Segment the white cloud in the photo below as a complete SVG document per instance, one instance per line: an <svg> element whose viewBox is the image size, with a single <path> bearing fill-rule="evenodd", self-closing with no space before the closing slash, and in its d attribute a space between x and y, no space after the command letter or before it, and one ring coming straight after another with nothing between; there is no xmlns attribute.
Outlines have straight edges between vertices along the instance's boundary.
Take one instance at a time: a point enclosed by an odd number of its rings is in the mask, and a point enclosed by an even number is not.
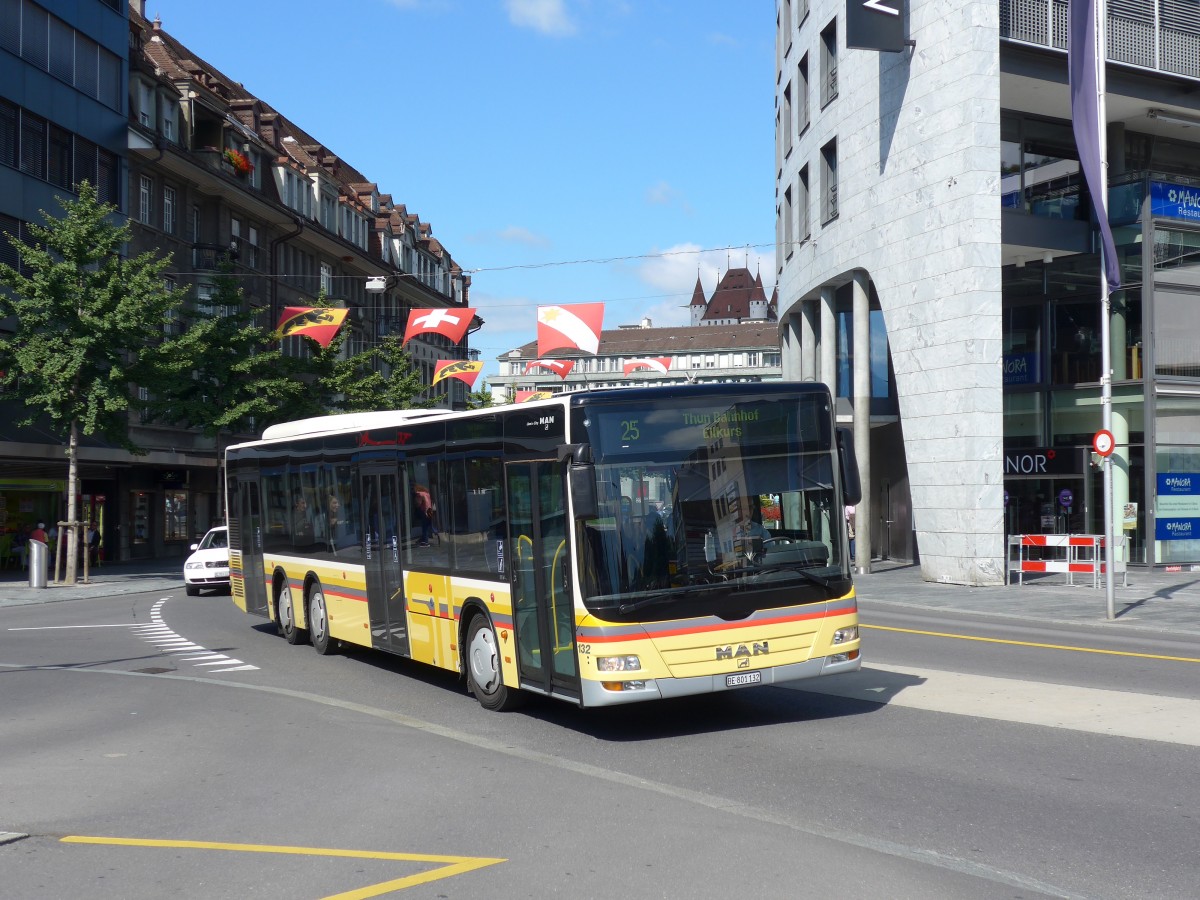
<svg viewBox="0 0 1200 900"><path fill-rule="evenodd" d="M646 201L651 205L668 205L671 201L674 191L666 181L659 181L648 189L646 193Z"/></svg>
<svg viewBox="0 0 1200 900"><path fill-rule="evenodd" d="M502 229L497 233L497 237L504 242L520 244L533 247L548 247L552 242L546 237L520 226L511 225Z"/></svg>
<svg viewBox="0 0 1200 900"><path fill-rule="evenodd" d="M505 0L505 5L511 22L518 27L526 27L550 36L568 36L576 33L577 27L568 15L565 5L565 0Z"/></svg>
<svg viewBox="0 0 1200 900"><path fill-rule="evenodd" d="M645 195L645 200L648 205L655 206L675 207L689 215L693 213L693 208L681 192L676 189L664 180L660 181L648 188Z"/></svg>
<svg viewBox="0 0 1200 900"><path fill-rule="evenodd" d="M708 38L709 42L715 45L722 45L736 48L741 47L742 42L736 38L726 34L718 32L710 33Z"/></svg>

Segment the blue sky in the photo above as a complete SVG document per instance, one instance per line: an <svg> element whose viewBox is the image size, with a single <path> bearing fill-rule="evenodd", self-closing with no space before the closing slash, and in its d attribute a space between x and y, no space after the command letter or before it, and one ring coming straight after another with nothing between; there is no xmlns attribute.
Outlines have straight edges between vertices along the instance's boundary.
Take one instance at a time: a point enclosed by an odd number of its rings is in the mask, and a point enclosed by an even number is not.
<svg viewBox="0 0 1200 900"><path fill-rule="evenodd" d="M488 324L471 338L492 375L498 355L536 337L536 306L603 301L607 329L649 316L656 326L683 324L698 271L708 293L729 264L760 270L769 293L774 279L774 3L770 0L730 3L725 0L344 0L339 4L261 0L231 6L183 0L148 0L146 14L200 56L288 117L418 215L472 277L471 302Z"/></svg>

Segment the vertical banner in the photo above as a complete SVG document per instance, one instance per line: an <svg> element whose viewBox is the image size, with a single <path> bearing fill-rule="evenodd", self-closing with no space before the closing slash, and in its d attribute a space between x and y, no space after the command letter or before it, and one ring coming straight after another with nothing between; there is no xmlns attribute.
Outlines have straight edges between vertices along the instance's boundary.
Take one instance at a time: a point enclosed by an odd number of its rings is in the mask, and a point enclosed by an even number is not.
<svg viewBox="0 0 1200 900"><path fill-rule="evenodd" d="M1069 0L1069 27L1068 60L1072 123L1081 166L1092 202L1101 236L1104 257L1105 277L1111 293L1120 288L1120 274L1113 236L1107 213L1107 180L1102 164L1102 152L1106 123L1100 121L1100 101L1099 68L1107 63L1097 52L1097 0Z"/></svg>

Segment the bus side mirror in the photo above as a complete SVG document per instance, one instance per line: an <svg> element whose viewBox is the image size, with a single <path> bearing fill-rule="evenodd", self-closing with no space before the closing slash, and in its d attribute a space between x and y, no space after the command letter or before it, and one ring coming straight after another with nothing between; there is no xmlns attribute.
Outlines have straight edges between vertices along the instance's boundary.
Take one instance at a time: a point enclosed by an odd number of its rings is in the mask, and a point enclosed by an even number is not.
<svg viewBox="0 0 1200 900"><path fill-rule="evenodd" d="M837 446L842 488L843 504L849 506L856 506L862 500L862 490L854 447L853 433L848 427L837 427Z"/></svg>
<svg viewBox="0 0 1200 900"><path fill-rule="evenodd" d="M568 486L573 513L576 519L592 519L597 518L599 513L596 487L595 468L592 464L574 464L568 467Z"/></svg>

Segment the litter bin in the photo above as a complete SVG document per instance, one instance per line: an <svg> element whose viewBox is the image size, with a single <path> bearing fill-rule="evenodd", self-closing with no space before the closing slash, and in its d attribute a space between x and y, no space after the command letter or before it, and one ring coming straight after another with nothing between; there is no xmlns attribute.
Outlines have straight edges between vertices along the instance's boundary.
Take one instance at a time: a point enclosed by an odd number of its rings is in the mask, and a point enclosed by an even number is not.
<svg viewBox="0 0 1200 900"><path fill-rule="evenodd" d="M27 541L29 582L30 588L47 588L48 559L49 557L47 544L41 540L31 539Z"/></svg>

